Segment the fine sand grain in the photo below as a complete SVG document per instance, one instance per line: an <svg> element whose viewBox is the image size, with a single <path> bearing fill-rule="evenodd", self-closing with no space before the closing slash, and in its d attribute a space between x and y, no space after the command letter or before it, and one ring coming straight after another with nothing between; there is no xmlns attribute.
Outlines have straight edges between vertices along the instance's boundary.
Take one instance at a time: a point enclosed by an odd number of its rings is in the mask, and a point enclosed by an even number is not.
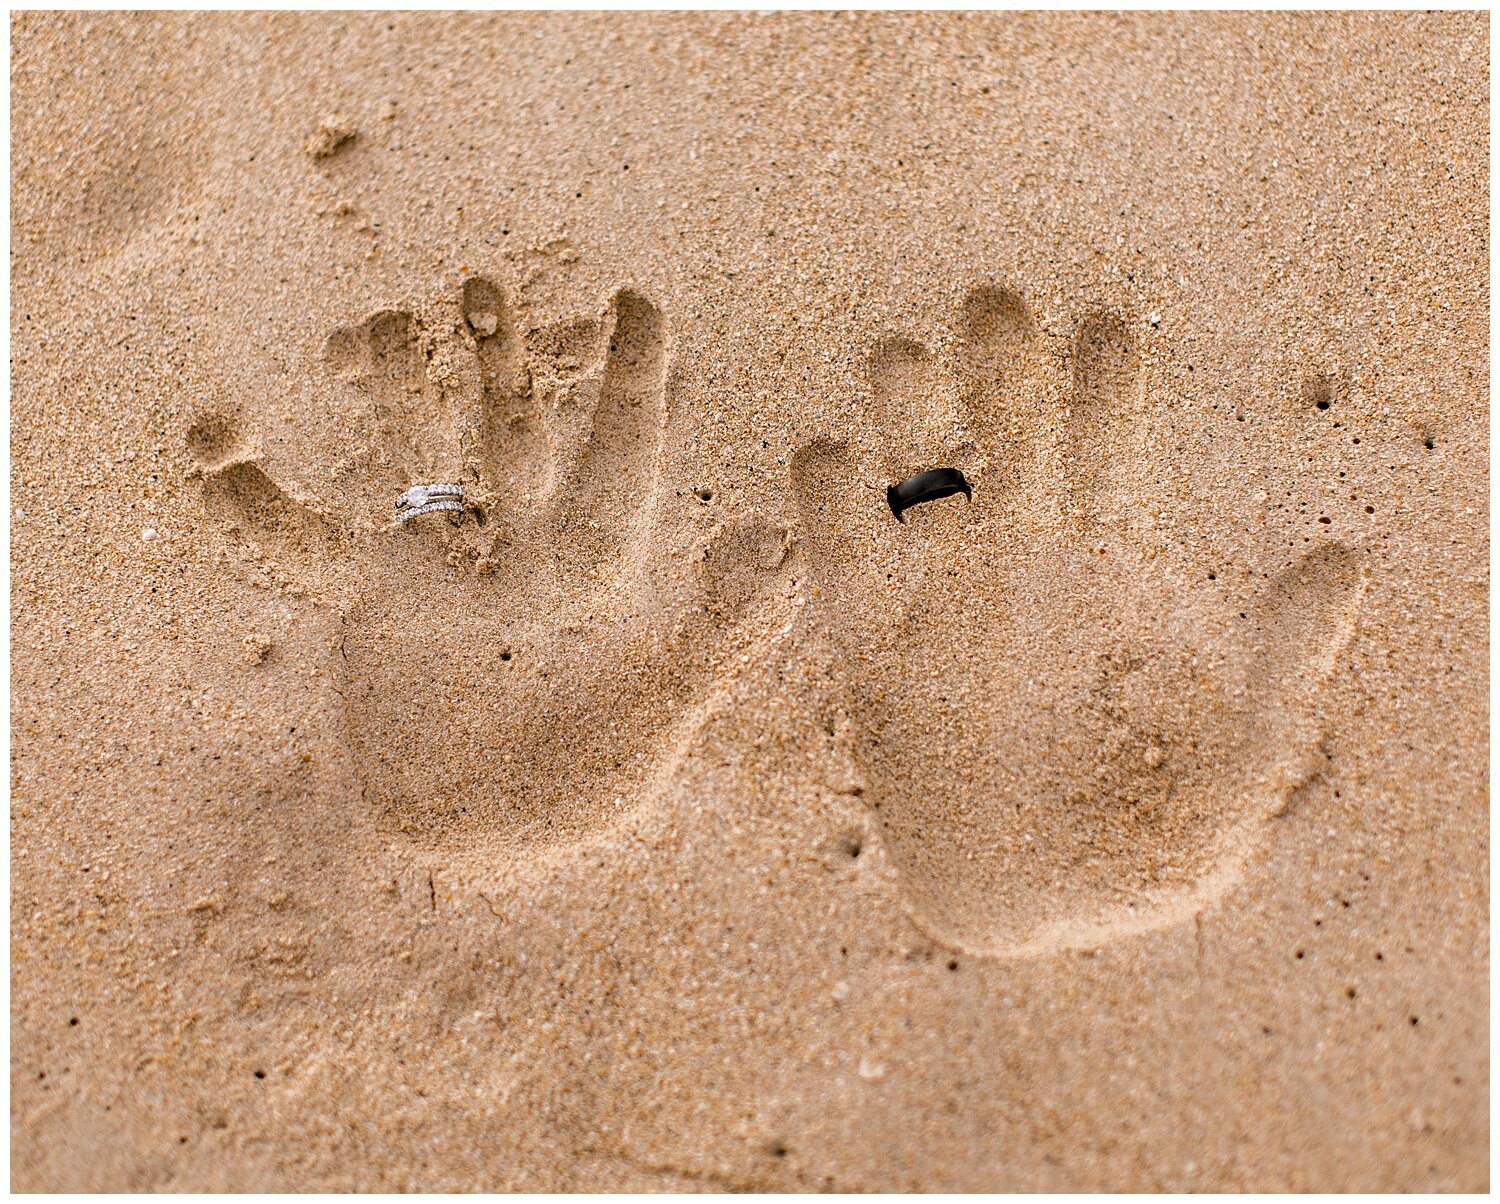
<svg viewBox="0 0 1500 1204"><path fill-rule="evenodd" d="M16 1189L1486 1189L1487 1183L1488 22L1483 15L28 15L13 22L12 1158ZM891 515L887 486L934 466L960 467L974 490ZM393 522L395 496L423 483L462 484L466 509Z"/></svg>

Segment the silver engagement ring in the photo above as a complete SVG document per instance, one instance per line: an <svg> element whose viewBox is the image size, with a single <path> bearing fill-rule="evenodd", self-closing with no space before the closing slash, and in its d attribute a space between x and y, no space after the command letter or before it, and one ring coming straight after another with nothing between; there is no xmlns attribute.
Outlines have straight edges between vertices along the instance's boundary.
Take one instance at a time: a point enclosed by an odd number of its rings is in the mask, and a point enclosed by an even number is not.
<svg viewBox="0 0 1500 1204"><path fill-rule="evenodd" d="M463 511L464 487L456 484L430 484L414 486L403 493L396 500L396 517L399 522L405 522L420 515L440 511Z"/></svg>

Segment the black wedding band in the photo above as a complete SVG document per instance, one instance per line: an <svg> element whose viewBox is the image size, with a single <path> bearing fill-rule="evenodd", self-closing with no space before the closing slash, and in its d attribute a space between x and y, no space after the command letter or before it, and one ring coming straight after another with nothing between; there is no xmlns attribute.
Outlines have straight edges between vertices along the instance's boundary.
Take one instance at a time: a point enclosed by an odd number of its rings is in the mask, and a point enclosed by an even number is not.
<svg viewBox="0 0 1500 1204"><path fill-rule="evenodd" d="M898 522L904 522L902 512L915 505L961 493L972 502L972 489L961 471L954 468L939 468L919 473L888 488L887 497L892 512Z"/></svg>

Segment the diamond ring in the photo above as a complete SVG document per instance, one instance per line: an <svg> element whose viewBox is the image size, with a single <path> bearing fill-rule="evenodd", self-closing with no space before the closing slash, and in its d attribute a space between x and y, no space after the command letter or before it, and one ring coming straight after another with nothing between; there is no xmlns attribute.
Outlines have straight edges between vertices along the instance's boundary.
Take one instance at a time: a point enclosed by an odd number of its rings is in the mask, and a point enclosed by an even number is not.
<svg viewBox="0 0 1500 1204"><path fill-rule="evenodd" d="M463 511L464 488L457 484L430 484L414 486L403 493L395 500L396 517L399 522L405 522L419 515L440 511Z"/></svg>

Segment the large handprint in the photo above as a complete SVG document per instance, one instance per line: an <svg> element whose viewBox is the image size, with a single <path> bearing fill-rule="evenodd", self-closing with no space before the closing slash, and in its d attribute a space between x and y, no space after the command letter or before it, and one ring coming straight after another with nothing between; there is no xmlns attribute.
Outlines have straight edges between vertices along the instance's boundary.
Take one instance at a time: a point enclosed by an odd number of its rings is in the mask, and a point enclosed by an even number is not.
<svg viewBox="0 0 1500 1204"><path fill-rule="evenodd" d="M499 852L579 839L634 802L750 646L786 623L791 607L783 530L751 519L720 522L700 535L680 515L709 501L665 480L672 423L668 336L662 313L634 291L616 293L602 315L522 330L500 289L476 277L454 299L421 313L386 312L330 336L314 373L315 387L362 416L325 497L297 497L253 444L218 417L204 418L189 433L208 508L237 542L338 611L341 646L336 668L350 743L367 799L383 820L424 843ZM466 508L394 522L392 505L409 486L461 484Z"/></svg>
<svg viewBox="0 0 1500 1204"><path fill-rule="evenodd" d="M1240 605L1200 574L1192 581L1135 533L1141 396L1137 350L1124 322L1105 312L1078 321L1065 351L1051 348L1020 297L989 286L969 294L939 355L908 339L886 339L870 355L875 430L865 438L818 442L797 454L793 469L814 596L809 619L841 652L849 714L845 725L914 918L938 940L980 954L1016 955L1095 943L1183 918L1222 893L1317 761L1316 696L1353 631L1361 591L1355 555L1328 540L1272 567ZM917 471L951 463L965 470L975 492L917 506L898 525L886 503L886 486Z"/></svg>

